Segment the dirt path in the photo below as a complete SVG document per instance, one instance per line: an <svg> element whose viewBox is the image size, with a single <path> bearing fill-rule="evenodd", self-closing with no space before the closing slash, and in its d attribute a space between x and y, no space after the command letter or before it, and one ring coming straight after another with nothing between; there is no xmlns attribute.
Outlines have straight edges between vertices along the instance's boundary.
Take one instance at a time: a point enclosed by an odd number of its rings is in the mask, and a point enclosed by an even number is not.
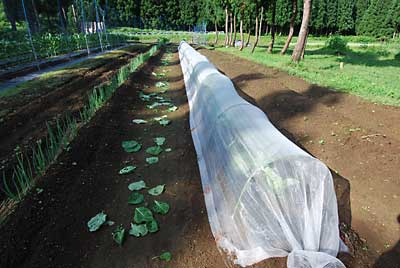
<svg viewBox="0 0 400 268"><path fill-rule="evenodd" d="M400 137L400 108L374 104L351 95L336 92L310 84L300 79L279 71L236 57L219 52L202 49L202 53L223 72L233 80L237 88L245 98L257 105L266 113L274 124L285 133L289 133L291 138L350 182L351 192L352 226L366 241L374 258L381 257L377 263L381 264L382 260L394 253L400 255L399 237L400 233ZM397 267L387 265L379 267ZM392 259L391 265L396 265ZM400 260L396 259L398 265Z"/></svg>
<svg viewBox="0 0 400 268"><path fill-rule="evenodd" d="M0 267L7 267L134 267L138 268L153 267L164 267L160 261L151 259L165 250L172 252L173 260L168 265L172 267L196 268L201 267L224 267L223 262L210 232L204 204L196 158L192 144L188 121L188 107L177 54L174 54L171 65L162 68L169 70L166 79L170 84L170 89L166 94L179 109L167 115L173 121L169 126L163 127L156 123L141 125L132 124L131 120L137 118L150 119L156 116L161 116L164 109L148 110L138 96L138 92L148 86L147 91L155 91L155 77L151 75L152 70L159 73L159 57L153 58L143 70L133 75L124 86L120 88L107 107L103 108L88 127L81 130L78 137L72 145L72 151L63 154L37 186L45 190L40 194L34 193L28 196L5 225L0 228L2 235L0 239ZM128 184L141 178L149 185L166 184L166 191L159 198L171 204L171 210L168 215L160 218L160 229L158 233L141 238L127 237L123 247L118 247L112 239L111 234L115 227L105 227L95 233L89 233L86 224L89 219L102 210L106 212L110 219L128 229L133 217L134 206L127 204L129 193ZM152 138L157 136L165 136L166 146L172 148L172 152L163 152L160 156L160 162L146 167L144 149L154 144ZM122 152L121 141L138 138L144 144L140 153L132 154ZM138 168L132 175L118 176L119 169L133 162Z"/></svg>
<svg viewBox="0 0 400 268"><path fill-rule="evenodd" d="M76 115L86 102L88 93L97 85L105 81L115 73L119 67L127 63L128 61L139 53L148 49L149 45L137 45L131 47L111 60L98 59L93 59L94 65L89 64L90 68L83 68L79 71L71 70L72 75L65 80L61 77L56 77L58 86L50 89L42 88L37 89L33 87L29 92L25 92L9 97L1 98L2 109L11 109L15 110L4 117L0 123L0 163L6 168L11 165L15 160L12 154L17 145L23 148L22 149L30 147L32 143L44 136L46 132L46 121L50 121L63 114L68 113ZM39 85L45 86L46 82ZM85 62L81 64L85 67Z"/></svg>

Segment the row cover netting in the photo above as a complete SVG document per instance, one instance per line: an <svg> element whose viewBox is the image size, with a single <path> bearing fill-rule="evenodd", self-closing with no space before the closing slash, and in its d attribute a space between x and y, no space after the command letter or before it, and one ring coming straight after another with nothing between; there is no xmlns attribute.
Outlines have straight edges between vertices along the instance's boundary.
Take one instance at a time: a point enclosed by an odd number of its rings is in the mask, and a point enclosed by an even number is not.
<svg viewBox="0 0 400 268"><path fill-rule="evenodd" d="M247 102L238 95L230 79L223 75L203 56L185 42L180 42L179 53L190 109L190 127L197 155L201 178L210 225L217 244L229 257L230 261L243 267L254 264L268 258L288 256L287 264L289 268L341 268L345 266L336 258L341 242L339 237L337 203L331 173L325 165L295 145L278 131L261 110Z"/></svg>

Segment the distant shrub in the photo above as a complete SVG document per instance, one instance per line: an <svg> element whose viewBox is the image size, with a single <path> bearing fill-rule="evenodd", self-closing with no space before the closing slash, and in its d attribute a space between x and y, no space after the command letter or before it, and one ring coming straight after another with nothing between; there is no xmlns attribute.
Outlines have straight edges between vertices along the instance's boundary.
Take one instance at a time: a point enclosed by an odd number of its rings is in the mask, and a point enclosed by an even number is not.
<svg viewBox="0 0 400 268"><path fill-rule="evenodd" d="M399 60L400 62L400 52L398 53L394 56L395 61L396 60Z"/></svg>
<svg viewBox="0 0 400 268"><path fill-rule="evenodd" d="M347 41L342 38L338 36L332 36L328 38L325 44L325 47L334 51L335 53L340 54L345 54L348 48L347 45Z"/></svg>

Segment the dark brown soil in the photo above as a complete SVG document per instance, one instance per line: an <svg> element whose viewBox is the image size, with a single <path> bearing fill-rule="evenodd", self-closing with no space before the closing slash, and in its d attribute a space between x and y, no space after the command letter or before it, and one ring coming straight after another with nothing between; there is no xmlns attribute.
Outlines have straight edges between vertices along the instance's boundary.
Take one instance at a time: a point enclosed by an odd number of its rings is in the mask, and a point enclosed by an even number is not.
<svg viewBox="0 0 400 268"><path fill-rule="evenodd" d="M225 267L224 258L219 254L210 231L204 203L196 157L191 138L188 117L189 111L179 62L176 52L169 66L159 67L162 52L147 63L142 70L132 75L105 107L101 109L89 125L80 130L69 152L64 152L36 186L45 189L40 194L33 190L0 228L0 267L94 267L98 268L121 267L144 268L152 267L219 268ZM213 51L201 50L213 63L233 79L241 95L264 109L274 123L283 133L336 170L345 178L335 174L335 181L339 202L339 213L343 222L351 223L349 188L351 186L352 209L355 210L354 191L360 185L347 176L346 165L336 168L334 159L347 157L347 166L355 165L358 155L347 147L351 145L368 157L366 147L372 146L380 136L373 136L362 139L357 135L371 130L358 121L360 129L346 134L345 130L354 123L346 121L348 117L340 113L345 107L339 100L335 102L336 112L325 98L331 95L343 100L355 97L338 95L329 91L321 97L294 90L302 82L287 75L244 60ZM135 207L126 203L129 195L128 184L139 179L145 180L148 185L166 184L166 191L157 199L169 202L172 208L168 215L159 217L160 231L142 238L128 237L121 248L112 241L111 232L121 223L128 231ZM163 127L154 122L143 125L131 124L132 119L149 119L165 114L162 109L149 111L138 97L138 92L143 89L147 92L157 91L153 84L160 80L170 81L170 89L166 94L179 109L167 115L172 122L169 126ZM355 257L340 256L350 268L372 267L374 261L361 250L364 245L354 232L343 226L346 241ZM163 135L167 141L165 147L172 147L172 152L161 152L159 163L149 166L145 164L145 148L153 145L152 138ZM86 226L87 221L102 210L117 224L111 227L105 226L95 233L89 233ZM137 138L144 144L140 153L128 154L121 149L121 141ZM392 257L398 252L390 250L376 261L376 268L393 267L397 264ZM253 266L259 268L286 268L285 259L275 259ZM170 251L173 255L172 261L167 264L151 258L158 255L163 251ZM119 169L131 163L139 167L131 175L118 175ZM162 68L168 70L166 78L157 79L150 74L154 71L160 73ZM394 126L387 124L386 139L395 142L388 131ZM376 111L384 113L386 109L397 109L378 105ZM346 141L344 145L332 144L337 138ZM284 81L293 87L285 87L282 93L280 86ZM394 213L398 208L381 203ZM309 135L304 141L304 134L299 136L301 130ZM321 146L318 141L323 138L326 142ZM353 215L353 226L358 231L355 220ZM390 229L390 234L395 234L395 229ZM352 116L359 110L352 110ZM379 195L374 191L377 201ZM335 132L335 136L331 135L331 130ZM365 103L358 99L358 103Z"/></svg>
<svg viewBox="0 0 400 268"><path fill-rule="evenodd" d="M400 183L400 126L400 108L371 103L358 97L333 91L316 85L312 85L299 78L290 76L286 73L273 69L224 53L202 49L200 52L204 54L223 72L232 79L236 87L244 98L260 107L268 116L275 126L291 139L328 165L331 169L347 180L351 188L350 198L352 217L351 225L360 235L369 248L368 252L372 259L370 263L381 263L382 256L392 256L400 252L399 245ZM400 267L399 257L383 267ZM357 241L355 248L362 252L362 245ZM338 196L339 205L345 206L343 198ZM345 212L339 208L339 215Z"/></svg>
<svg viewBox="0 0 400 268"><path fill-rule="evenodd" d="M160 111L146 109L143 102L138 98L138 93L145 85L150 87L146 91L156 90L154 86L156 79L151 74L152 70L158 72L159 57L150 60L143 70L133 75L125 85L120 88L109 104L100 111L89 125L80 131L78 137L72 144L72 150L61 155L58 161L39 182L38 186L45 190L40 194L33 192L21 203L14 213L0 229L0 267L7 267L133 267L163 267L167 265L151 258L168 249L174 256L168 267L225 267L211 234L204 205L196 157L192 143L188 121L188 107L177 54L174 55L171 65L163 68L168 70L166 80L170 82L170 89L166 94L179 109L168 115L172 122L169 126L163 127L156 123L141 125L132 124L131 120L137 118L148 119L165 114ZM128 237L121 248L112 240L111 233L119 223L128 229L133 217L134 206L126 204L129 195L128 184L139 179L145 180L148 185L166 184L166 191L158 199L171 203L171 210L167 216L159 217L160 232L141 238ZM150 166L146 166L144 149L154 144L152 139L157 136L166 136L166 147L172 147L172 152L163 152L160 156L160 162ZM105 211L111 220L116 222L116 226L104 227L96 233L88 233L86 222L100 211ZM129 139L139 139L144 144L141 152L134 154L125 153L121 147L121 141ZM119 169L128 164L135 164L139 168L131 175L118 175Z"/></svg>
<svg viewBox="0 0 400 268"><path fill-rule="evenodd" d="M86 104L88 93L97 85L107 80L117 71L119 67L127 63L129 59L151 47L148 45L136 45L126 49L126 51L117 57L113 57L111 61L106 59L93 59L89 60L89 68L82 68L82 72L77 72L70 76L65 81L61 78L57 84L57 88L33 88L27 92L22 92L14 96L9 97L5 97L0 100L2 106L2 110L14 110L2 119L0 133L0 170L10 168L15 161L13 153L16 146L20 146L23 150L30 147L35 141L43 137L46 132L46 122L50 122L59 116L68 113L77 115L78 111ZM44 87L47 83L41 83ZM84 61L81 65L85 65Z"/></svg>

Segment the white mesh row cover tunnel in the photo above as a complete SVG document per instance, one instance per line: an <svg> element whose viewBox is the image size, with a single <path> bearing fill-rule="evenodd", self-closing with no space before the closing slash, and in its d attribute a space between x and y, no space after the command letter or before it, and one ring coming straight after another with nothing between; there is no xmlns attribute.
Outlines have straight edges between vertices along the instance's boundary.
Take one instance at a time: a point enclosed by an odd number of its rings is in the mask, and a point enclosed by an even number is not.
<svg viewBox="0 0 400 268"><path fill-rule="evenodd" d="M341 261L336 258L341 242L339 237L337 203L331 173L325 165L298 147L279 132L271 123L261 110L247 102L238 95L230 79L223 75L203 56L186 43L182 41L179 47L179 53L190 109L190 127L197 155L201 178L210 225L218 247L228 254L231 261L243 267L257 263L267 258L288 256L287 264L289 268L340 268L345 267Z"/></svg>

